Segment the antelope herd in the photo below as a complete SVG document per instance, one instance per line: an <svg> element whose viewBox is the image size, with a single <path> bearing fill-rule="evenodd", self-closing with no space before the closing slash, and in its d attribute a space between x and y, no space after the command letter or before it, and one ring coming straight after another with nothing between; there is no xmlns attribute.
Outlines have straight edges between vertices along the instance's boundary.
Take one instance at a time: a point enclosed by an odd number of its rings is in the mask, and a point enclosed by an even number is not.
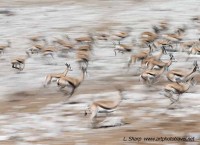
<svg viewBox="0 0 200 145"><path fill-rule="evenodd" d="M28 38L31 42L31 48L25 50L25 55L16 57L11 60L11 67L20 71L24 70L26 62L32 55L42 54L44 57L48 55L55 59L54 56L59 49L63 53L67 53L72 51L76 53L76 61L79 65L80 73L80 77L73 77L67 74L72 69L70 64L66 63L66 68L63 73L57 73L53 72L46 75L46 79L44 81L44 87L49 86L54 79L61 91L66 88L71 89L69 93L64 93L69 97L71 97L84 80L86 75L91 56L93 55L92 51L95 51L94 46L99 45L96 42L100 40L110 42L113 44L113 50L116 56L118 52L123 54L128 53L130 54L129 61L127 61L127 69L136 68L136 64L139 60L142 64L139 68L140 73L138 77L142 83L151 87L157 84L155 83L161 82L161 78L164 77L169 81L163 85L164 96L170 99L171 105L179 101L180 95L188 91L193 86L196 84L195 77L199 71L199 68L197 60L194 61L192 70L182 69L170 69L170 66L179 61L175 57L178 53L188 55L187 61L191 55L198 55L200 51L200 38L193 40L187 40L185 37L189 28L185 25L175 29L171 27L168 21L162 21L153 26L151 30L143 32L138 36L140 43L136 45L133 41L132 44L125 44L124 40L131 37L132 28L127 27L125 31L113 32L110 31L98 34L92 33L88 33L87 36L72 38L65 34L63 38L56 38L50 43L46 41L45 37L41 36L35 36ZM118 89L119 95L118 99L114 100L101 100L92 102L86 109L85 114L91 113L91 121L93 121L97 115L99 107L107 110L111 110L118 107L123 98L122 92L122 88ZM12 45L9 39L6 45L0 45L0 51L1 55L4 55L5 49L9 49ZM163 55L170 59L163 61ZM191 23L198 20L192 19Z"/></svg>

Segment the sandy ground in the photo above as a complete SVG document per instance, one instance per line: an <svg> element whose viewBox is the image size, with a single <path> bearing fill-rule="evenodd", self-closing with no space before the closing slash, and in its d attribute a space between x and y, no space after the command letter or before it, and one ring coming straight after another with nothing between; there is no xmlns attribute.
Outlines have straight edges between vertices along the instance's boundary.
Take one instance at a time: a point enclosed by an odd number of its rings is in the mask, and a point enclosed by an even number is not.
<svg viewBox="0 0 200 145"><path fill-rule="evenodd" d="M38 1L18 0L8 1L4 0L0 2L0 10L7 10L12 11L13 15L7 16L0 13L0 26L1 32L0 39L2 44L6 43L7 39L11 40L12 46L0 58L0 134L0 144L5 145L91 145L99 144L112 145L123 144L127 145L138 144L169 144L180 145L178 144L196 145L200 145L200 118L199 77L197 76L198 84L187 92L181 96L181 102L173 109L168 108L170 101L159 94L163 87L167 82L164 75L154 88L149 88L143 85L139 80L136 69L139 64L132 68L129 72L123 67L127 65L130 53L114 56L112 42L99 42L94 49L94 54L88 68L88 75L85 80L78 89L68 103L62 103L66 97L60 92L55 83L46 88L42 88L46 74L53 72L63 72L65 62L69 62L74 70L68 75L79 76L80 72L74 60L74 54L72 51L67 58L59 57L59 53L55 54L55 59L43 58L39 55L36 55L27 60L24 72L18 73L10 68L10 59L18 55L23 55L25 50L31 46L27 38L34 35L39 35L46 36L49 42L55 37L59 37L64 34L68 34L72 38L79 36L83 36L88 32L103 31L111 28L113 31L122 30L126 27L133 27L132 38L137 39L140 33L145 30L149 30L152 25L165 18L169 19L171 25L175 27L185 24L189 27L185 40L199 38L199 31L195 29L195 25L191 23L190 18L199 14L199 7L200 3L198 0L150 1L133 1L129 0L123 1L119 0L113 1L96 1L88 0L80 1L48 0ZM84 110L89 103L100 98L115 98L118 94L115 89L116 84L125 87L124 98L119 106L113 113L98 113L98 119L99 123L105 119L115 120L122 120L125 124L120 126L114 127L91 129L89 120L89 116L84 117ZM177 137L190 136L195 138L195 142L150 142L124 141L130 137ZM173 53L178 61L169 68L186 68L190 69L194 60L199 60L199 57L191 57L186 63L185 60L187 55L183 52ZM130 44L131 38L124 41ZM168 56L164 56L163 59L168 61Z"/></svg>

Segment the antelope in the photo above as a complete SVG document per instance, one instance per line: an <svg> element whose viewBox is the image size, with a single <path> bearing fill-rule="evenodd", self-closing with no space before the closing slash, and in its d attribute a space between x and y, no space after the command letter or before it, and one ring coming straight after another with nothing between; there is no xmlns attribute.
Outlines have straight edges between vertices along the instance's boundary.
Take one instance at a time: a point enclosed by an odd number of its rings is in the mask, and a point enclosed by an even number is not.
<svg viewBox="0 0 200 145"><path fill-rule="evenodd" d="M146 31L148 32L143 32L140 37L140 38L142 42L142 44L145 44L149 46L149 48L152 43L153 45L153 43L158 37L158 35L154 33L150 32Z"/></svg>
<svg viewBox="0 0 200 145"><path fill-rule="evenodd" d="M121 100L123 99L122 90L120 89L118 89L119 93L119 97L114 100L100 100L92 102L90 105L88 105L85 111L85 116L89 113L91 113L90 120L92 123L97 115L99 108L101 108L107 110L112 110L116 108L120 105Z"/></svg>
<svg viewBox="0 0 200 145"><path fill-rule="evenodd" d="M196 16L190 19L195 22L199 22L200 20L200 16Z"/></svg>
<svg viewBox="0 0 200 145"><path fill-rule="evenodd" d="M91 51L93 49L91 44L87 44L89 45L84 45L79 47L78 50L81 51Z"/></svg>
<svg viewBox="0 0 200 145"><path fill-rule="evenodd" d="M37 36L33 36L28 39L35 43L36 42L38 42L42 40L43 36L41 36L35 35Z"/></svg>
<svg viewBox="0 0 200 145"><path fill-rule="evenodd" d="M48 47L47 47L43 49L42 48L42 52L41 50L43 56L45 56L49 55L53 58L54 58L53 55L54 53L57 49L54 47L50 46Z"/></svg>
<svg viewBox="0 0 200 145"><path fill-rule="evenodd" d="M168 46L172 48L174 47L171 45L171 41L170 40L162 39L158 39L153 42L153 46L156 48L166 46L164 47Z"/></svg>
<svg viewBox="0 0 200 145"><path fill-rule="evenodd" d="M11 43L8 39L7 44L8 45L0 45L0 54L4 53L5 49L11 47Z"/></svg>
<svg viewBox="0 0 200 145"><path fill-rule="evenodd" d="M62 46L68 51L69 51L74 49L74 44L70 43L72 42L67 42L61 39L58 39L58 38L52 42L55 44L58 44Z"/></svg>
<svg viewBox="0 0 200 145"><path fill-rule="evenodd" d="M191 48L191 49L188 54L190 55L191 54L199 54L200 52L200 38L199 41L193 44Z"/></svg>
<svg viewBox="0 0 200 145"><path fill-rule="evenodd" d="M154 24L153 29L156 34L157 34L161 32L162 31L168 30L169 25L167 21L165 20L163 21L161 21L158 26L155 26Z"/></svg>
<svg viewBox="0 0 200 145"><path fill-rule="evenodd" d="M69 85L70 86L72 87L72 92L71 90L69 97L67 98L69 98L73 95L75 91L80 85L83 81L85 77L85 72L86 72L85 68L82 67L81 69L82 71L81 76L77 78L78 77L63 76L60 77L57 81L57 85L61 87L61 89L62 89Z"/></svg>
<svg viewBox="0 0 200 145"><path fill-rule="evenodd" d="M17 70L22 71L24 69L25 65L26 58L27 60L30 56L29 52L26 51L26 56L20 56L15 58L11 60L12 68L19 69Z"/></svg>
<svg viewBox="0 0 200 145"><path fill-rule="evenodd" d="M194 60L193 66L194 64L194 66L193 70L189 73L185 70L177 69L172 70L167 73L166 75L168 80L172 82L176 82L176 78L180 78L182 80L196 72L198 69L199 71L199 67L196 60L195 62Z"/></svg>
<svg viewBox="0 0 200 145"><path fill-rule="evenodd" d="M187 42L182 42L180 45L182 53L184 51L188 51L186 52L190 53L189 50L190 48L191 50L192 46L198 41L185 41Z"/></svg>
<svg viewBox="0 0 200 145"><path fill-rule="evenodd" d="M132 48L131 50L130 46L124 44L120 44L120 41L119 44L116 44L114 41L113 43L113 44L115 48L114 50L115 54L116 57L116 51L123 53L126 52L131 52Z"/></svg>
<svg viewBox="0 0 200 145"><path fill-rule="evenodd" d="M86 51L80 50L76 53L76 61L77 63L78 61L79 67L83 67L82 63L83 64L84 62L85 66L84 68L86 69L87 72L87 70L88 65L90 58L90 51Z"/></svg>
<svg viewBox="0 0 200 145"><path fill-rule="evenodd" d="M133 28L127 27L126 26L126 30L118 32L118 33L113 34L113 35L117 41L118 39L119 43L121 41L129 36L132 29Z"/></svg>
<svg viewBox="0 0 200 145"><path fill-rule="evenodd" d="M132 54L128 63L128 69L132 63L134 63L139 60L143 60L141 62L141 66L142 64L144 59L148 57L150 54L152 50L150 45L149 50L145 50L133 55Z"/></svg>
<svg viewBox="0 0 200 145"><path fill-rule="evenodd" d="M172 83L168 84L164 87L164 96L170 99L171 100L171 104L170 105L174 104L174 103L179 101L180 95L188 91L190 87L194 85L194 79L192 76L192 78L186 81L186 82L184 81L179 78L176 79L176 83ZM177 97L179 98L175 99L174 100L173 94L177 94Z"/></svg>
<svg viewBox="0 0 200 145"><path fill-rule="evenodd" d="M30 51L31 54L37 54L46 48L46 44L47 46L48 44L46 40L46 39L45 40L44 38L40 40L44 42L43 46L42 44L33 44L33 46L32 47L27 50Z"/></svg>
<svg viewBox="0 0 200 145"><path fill-rule="evenodd" d="M156 60L149 61L147 64L147 68L151 70L152 69L156 66L160 68L165 67L168 69L168 67L173 63L171 62L176 60L175 59L173 55L171 54L169 54L170 58L171 59L167 62L164 62Z"/></svg>
<svg viewBox="0 0 200 145"><path fill-rule="evenodd" d="M177 48L177 44L182 40L184 35L183 35L185 31L183 28L179 28L175 33L170 34L166 34L162 35L162 37L170 41L175 43L176 44L176 48Z"/></svg>
<svg viewBox="0 0 200 145"><path fill-rule="evenodd" d="M163 67L159 70L146 70L140 75L140 79L142 79L144 83L150 86L154 83L155 84L156 79L160 78L160 77L163 73L165 71L166 67Z"/></svg>
<svg viewBox="0 0 200 145"><path fill-rule="evenodd" d="M87 34L90 36L81 37L75 38L75 41L78 43L94 43L94 39L91 33Z"/></svg>
<svg viewBox="0 0 200 145"><path fill-rule="evenodd" d="M165 46L162 46L161 49L160 53L156 55L150 56L149 56L145 59L142 61L142 65L149 63L151 61L161 60L159 59L161 58L163 54L167 54L166 49L165 51Z"/></svg>
<svg viewBox="0 0 200 145"><path fill-rule="evenodd" d="M62 77L65 77L69 71L72 71L72 69L70 65L71 64L66 63L65 66L66 64L66 68L64 72L62 73L52 73L47 75L46 78L44 86L45 87L50 84L53 78L57 79L57 80Z"/></svg>

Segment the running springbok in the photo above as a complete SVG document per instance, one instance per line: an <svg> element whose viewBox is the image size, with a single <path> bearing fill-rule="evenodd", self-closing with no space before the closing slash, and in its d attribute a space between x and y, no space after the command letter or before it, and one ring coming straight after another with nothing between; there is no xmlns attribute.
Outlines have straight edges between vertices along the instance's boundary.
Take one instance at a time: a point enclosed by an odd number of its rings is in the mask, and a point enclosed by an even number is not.
<svg viewBox="0 0 200 145"><path fill-rule="evenodd" d="M131 52L132 49L130 48L132 47L124 44L120 44L120 42L119 40L119 44L116 44L113 40L113 44L115 48L114 50L115 54L116 57L116 51L120 52L118 53Z"/></svg>
<svg viewBox="0 0 200 145"><path fill-rule="evenodd" d="M173 55L171 54L169 54L170 58L171 59L167 62L160 61L156 60L152 60L147 63L147 68L151 70L152 69L155 67L160 67L158 68L166 67L168 69L170 65L171 65L173 61L176 61Z"/></svg>
<svg viewBox="0 0 200 145"><path fill-rule="evenodd" d="M59 78L64 77L66 76L69 71L72 71L72 69L70 65L71 64L66 63L65 66L66 64L66 68L64 72L62 73L52 73L47 75L45 80L44 87L45 87L51 83L52 79L54 79L54 78L58 80Z"/></svg>
<svg viewBox="0 0 200 145"><path fill-rule="evenodd" d="M161 49L160 53L156 55L149 56L145 59L142 61L142 66L145 64L149 63L151 61L160 60L163 55L163 54L167 54L165 47L166 46L162 46Z"/></svg>
<svg viewBox="0 0 200 145"><path fill-rule="evenodd" d="M99 108L101 108L107 110L112 110L116 108L120 105L120 103L123 98L122 90L120 89L118 89L119 95L115 100L105 100L107 99L95 101L93 102L89 105L87 107L85 111L85 116L89 113L91 113L90 120L93 124L95 118L97 115Z"/></svg>
<svg viewBox="0 0 200 145"><path fill-rule="evenodd" d="M16 57L11 60L12 68L14 68L20 71L22 71L23 70L25 66L25 62L30 56L29 52L27 50L26 52L26 56L20 56Z"/></svg>
<svg viewBox="0 0 200 145"><path fill-rule="evenodd" d="M192 77L192 78L186 81L184 81L179 78L176 79L176 83L172 83L168 84L164 87L164 96L170 99L171 100L171 104L170 105L174 104L174 103L179 101L180 95L181 95L186 92L188 91L191 86L194 86L194 77ZM172 96L175 94L177 94L178 98L176 99Z"/></svg>
<svg viewBox="0 0 200 145"><path fill-rule="evenodd" d="M183 80L187 77L191 75L200 69L199 68L197 61L193 61L195 62L193 63L194 67L191 72L188 73L188 70L176 69L170 70L166 75L168 80L172 82L176 82L176 79L179 78L182 80Z"/></svg>
<svg viewBox="0 0 200 145"><path fill-rule="evenodd" d="M152 50L150 45L149 50L145 50L133 55L131 55L131 56L128 63L128 67L129 69L131 64L135 64L137 60L138 61L141 60L141 67L142 65L144 60L150 55L150 54Z"/></svg>
<svg viewBox="0 0 200 145"><path fill-rule="evenodd" d="M68 98L69 98L73 95L75 91L80 85L83 81L85 77L85 72L86 72L85 68L82 67L81 70L82 71L80 77L76 78L78 77L63 76L62 76L57 80L57 84L60 88L61 89L66 88L64 87L69 86L73 89L72 90L70 93Z"/></svg>
<svg viewBox="0 0 200 145"><path fill-rule="evenodd" d="M153 84L157 83L159 81L156 82L156 79L157 81L164 72L166 69L166 67L163 67L159 70L145 70L140 76L140 81L142 78L143 82L144 83L149 86L153 85Z"/></svg>

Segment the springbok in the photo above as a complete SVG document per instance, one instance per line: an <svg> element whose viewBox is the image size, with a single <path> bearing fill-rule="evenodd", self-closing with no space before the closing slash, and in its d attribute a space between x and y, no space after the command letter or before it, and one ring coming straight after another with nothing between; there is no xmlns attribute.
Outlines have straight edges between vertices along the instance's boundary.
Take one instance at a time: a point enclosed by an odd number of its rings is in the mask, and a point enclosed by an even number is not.
<svg viewBox="0 0 200 145"><path fill-rule="evenodd" d="M26 56L20 56L16 57L11 60L12 68L19 69L17 70L22 71L23 70L25 66L25 62L30 56L29 52L26 51Z"/></svg>
<svg viewBox="0 0 200 145"><path fill-rule="evenodd" d="M131 27L126 27L124 31L122 31L112 34L113 37L115 37L111 39L113 40L117 40L119 42L126 38L131 34L129 33L133 30L132 29Z"/></svg>
<svg viewBox="0 0 200 145"><path fill-rule="evenodd" d="M180 95L186 92L186 90L187 92L189 88L194 85L194 77L192 77L192 78L186 81L184 81L179 78L176 79L176 83L172 83L168 84L164 87L164 96L170 99L171 100L171 104L170 105L174 104L174 103L179 101ZM173 94L177 94L178 98L176 99L174 99Z"/></svg>
<svg viewBox="0 0 200 145"><path fill-rule="evenodd" d="M146 64L151 61L157 60L161 60L159 59L161 58L163 54L167 54L166 49L165 51L165 46L162 46L161 49L160 53L156 55L149 56L145 59L142 61L142 65Z"/></svg>
<svg viewBox="0 0 200 145"><path fill-rule="evenodd" d="M45 87L51 83L52 79L54 79L54 78L58 80L59 78L64 77L66 76L69 71L72 71L72 69L70 65L71 64L66 63L65 66L66 64L66 68L64 72L62 73L52 73L47 75L45 80L44 87Z"/></svg>
<svg viewBox="0 0 200 145"><path fill-rule="evenodd" d="M199 68L197 61L194 61L193 66L194 64L194 67L191 72L187 73L189 72L187 70L177 69L170 70L166 75L168 80L172 82L176 82L176 79L179 78L182 80L191 75L200 69Z"/></svg>
<svg viewBox="0 0 200 145"><path fill-rule="evenodd" d="M120 44L120 42L119 40L119 44L116 44L114 41L113 44L115 48L114 50L115 54L116 57L116 51L120 52L121 53L127 52L131 52L132 49L130 48L132 47L124 44Z"/></svg>
<svg viewBox="0 0 200 145"><path fill-rule="evenodd" d="M199 54L200 52L200 38L199 41L194 43L191 48L189 52L188 51L189 56L191 54ZM188 58L189 58L189 57L188 56ZM187 60L188 60L188 59L187 58Z"/></svg>
<svg viewBox="0 0 200 145"><path fill-rule="evenodd" d="M78 43L94 43L95 40L94 39L92 34L90 33L88 33L88 36L75 38L75 41Z"/></svg>
<svg viewBox="0 0 200 145"><path fill-rule="evenodd" d="M84 67L86 70L87 72L88 65L90 58L91 53L90 55L91 52L89 51L79 51L81 50L77 51L76 56L76 61L79 65L79 67Z"/></svg>
<svg viewBox="0 0 200 145"><path fill-rule="evenodd" d="M158 25L155 25L152 27L155 33L158 34L161 32L169 29L169 22L168 24L167 20L162 20L164 21L160 21Z"/></svg>
<svg viewBox="0 0 200 145"><path fill-rule="evenodd" d="M56 40L52 41L54 44L58 44L63 47L65 48L62 50L66 50L67 52L73 50L75 46L73 46L75 45L70 42L68 42L62 39L58 39L58 37Z"/></svg>
<svg viewBox="0 0 200 145"><path fill-rule="evenodd" d="M77 78L78 77L63 76L60 77L57 81L57 85L62 89L69 85L71 88L72 86L72 92L71 90L69 97L67 98L69 98L73 95L75 91L80 85L83 81L85 77L85 72L86 72L85 68L82 67L81 70L82 71L81 76Z"/></svg>
<svg viewBox="0 0 200 145"><path fill-rule="evenodd" d="M118 89L119 95L119 97L114 100L100 100L92 102L90 105L88 105L85 111L85 116L89 113L91 113L90 120L92 123L97 115L99 108L101 108L107 110L112 110L118 107L120 103L123 98L122 90L120 89Z"/></svg>
<svg viewBox="0 0 200 145"><path fill-rule="evenodd" d="M149 50L145 50L140 52L136 54L131 55L131 56L128 63L128 68L130 68L130 65L134 63L135 65L136 61L141 60L141 67L145 58L146 59L150 54L152 50L150 45Z"/></svg>
<svg viewBox="0 0 200 145"><path fill-rule="evenodd" d="M170 58L171 59L167 62L164 62L156 60L152 60L147 63L147 68L151 70L152 69L155 67L160 67L158 68L166 67L168 69L170 65L171 65L174 60L175 62L175 59L173 55L171 54L169 54Z"/></svg>
<svg viewBox="0 0 200 145"><path fill-rule="evenodd" d="M152 32L149 32L148 31L141 33L141 34L140 38L143 46L144 44L150 47L150 45L152 45L154 41L158 38L158 35Z"/></svg>
<svg viewBox="0 0 200 145"><path fill-rule="evenodd" d="M151 85L156 83L156 79L157 81L166 69L166 67L163 67L159 70L145 70L140 76L140 81L142 79L144 83L148 85L148 86L152 86Z"/></svg>
<svg viewBox="0 0 200 145"><path fill-rule="evenodd" d="M185 30L186 29L180 28L176 31L174 32L176 33L166 34L162 35L162 37L170 41L171 41L171 42L176 44L176 50L178 46L178 42L179 44L180 42L183 38Z"/></svg>

